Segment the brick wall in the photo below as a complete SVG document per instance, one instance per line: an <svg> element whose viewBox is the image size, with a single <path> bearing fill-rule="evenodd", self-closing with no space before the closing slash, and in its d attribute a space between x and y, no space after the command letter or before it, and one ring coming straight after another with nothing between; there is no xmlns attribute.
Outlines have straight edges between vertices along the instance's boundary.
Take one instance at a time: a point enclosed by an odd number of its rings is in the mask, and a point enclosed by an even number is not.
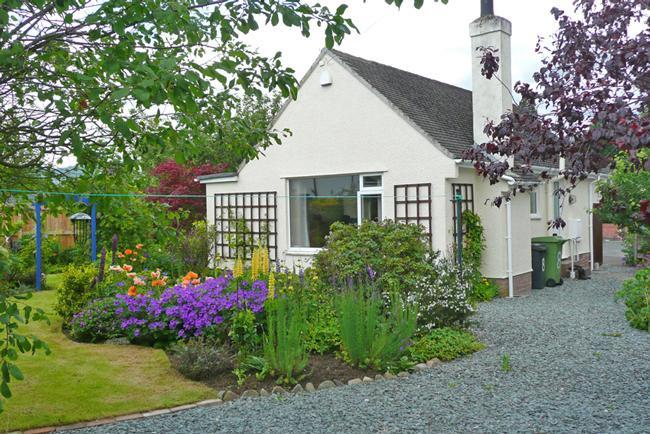
<svg viewBox="0 0 650 434"><path fill-rule="evenodd" d="M616 240L620 240L621 238L620 234L619 233L619 229L617 225L609 223L604 223L602 226L603 239Z"/></svg>
<svg viewBox="0 0 650 434"><path fill-rule="evenodd" d="M588 276L590 273L590 268L591 260L590 253L583 253L579 255L579 260L576 262L574 257L574 266L578 265L584 268ZM561 271L561 275L563 279L570 277L571 263L570 257L562 260Z"/></svg>
<svg viewBox="0 0 650 434"><path fill-rule="evenodd" d="M532 284L532 272L528 272L513 277L513 292L515 296L522 296L531 294ZM499 288L501 297L508 297L508 279L507 278L503 279L491 279Z"/></svg>

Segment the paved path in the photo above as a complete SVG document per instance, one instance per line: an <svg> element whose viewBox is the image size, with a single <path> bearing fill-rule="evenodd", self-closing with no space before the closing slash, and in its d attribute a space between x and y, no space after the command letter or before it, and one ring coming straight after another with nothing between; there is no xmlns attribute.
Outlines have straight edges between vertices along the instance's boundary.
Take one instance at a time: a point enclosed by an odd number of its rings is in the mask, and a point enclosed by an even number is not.
<svg viewBox="0 0 650 434"><path fill-rule="evenodd" d="M567 282L564 286L535 291L533 296L511 300L503 299L481 305L476 330L488 348L471 356L407 378L339 388L281 399L274 397L240 401L215 407L199 408L167 415L120 423L86 430L95 433L154 432L158 433L261 432L288 433L298 432L349 433L380 432L598 432L650 432L650 334L629 328L624 318L624 307L612 298L622 280L632 274L629 270L611 267L595 273L592 280ZM503 355L509 355L511 372L503 372L501 367Z"/></svg>

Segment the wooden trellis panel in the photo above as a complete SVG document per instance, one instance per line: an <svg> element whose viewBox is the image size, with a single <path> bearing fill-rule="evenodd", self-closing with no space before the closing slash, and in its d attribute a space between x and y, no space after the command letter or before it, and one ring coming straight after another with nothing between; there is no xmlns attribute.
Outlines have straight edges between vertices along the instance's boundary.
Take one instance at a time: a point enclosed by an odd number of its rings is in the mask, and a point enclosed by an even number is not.
<svg viewBox="0 0 650 434"><path fill-rule="evenodd" d="M456 221L458 217L457 215L455 202L454 199L457 190L459 190L462 196L461 205L462 212L469 209L474 213L474 201L473 184L458 184L452 183L452 199L451 204L453 212L453 230L454 238L456 235Z"/></svg>
<svg viewBox="0 0 650 434"><path fill-rule="evenodd" d="M214 204L216 232L215 246L216 252L223 259L236 259L238 253L243 259L250 258L253 249L260 243L268 247L271 260L277 260L277 192L251 192L247 193L221 193L214 196Z"/></svg>
<svg viewBox="0 0 650 434"><path fill-rule="evenodd" d="M421 183L419 184L403 184L394 186L395 221L400 223L421 225L424 228L431 244L432 240L432 230L431 183Z"/></svg>

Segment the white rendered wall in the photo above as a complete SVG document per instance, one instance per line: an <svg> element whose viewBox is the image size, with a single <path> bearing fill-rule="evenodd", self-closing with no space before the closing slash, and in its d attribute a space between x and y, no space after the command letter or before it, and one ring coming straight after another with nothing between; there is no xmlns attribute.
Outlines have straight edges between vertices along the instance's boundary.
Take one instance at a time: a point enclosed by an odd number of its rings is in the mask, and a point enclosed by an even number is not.
<svg viewBox="0 0 650 434"><path fill-rule="evenodd" d="M385 218L394 218L393 186L397 184L432 183L433 248L444 250L448 244L445 220L448 206L445 190L445 179L454 176L457 171L454 161L395 111L337 60L326 54L324 60L332 79L332 86L323 87L319 83L319 67L304 80L297 101L291 102L281 114L275 125L276 129L290 128L292 136L284 139L282 145L272 147L264 151L264 156L245 165L239 174L237 182L206 184L208 222L214 222L214 201L212 197L215 193L238 192L277 191L278 196L277 223L279 257L292 264L296 259L310 259L289 249L288 200L288 178L296 177L383 172L384 196L383 210Z"/></svg>
<svg viewBox="0 0 650 434"><path fill-rule="evenodd" d="M487 138L483 132L485 125L490 121L499 122L502 115L512 109L512 97L510 92L512 80L511 75L511 44L512 24L507 19L493 15L479 18L470 24L472 71L473 127L474 137L475 142L479 144L485 142ZM481 75L481 52L476 50L480 47L491 47L498 50L495 55L499 57L499 71L489 80Z"/></svg>
<svg viewBox="0 0 650 434"><path fill-rule="evenodd" d="M460 168L458 177L448 180L448 202L452 199L451 183L461 183L474 184L474 210L481 217L486 241L486 250L483 256L482 272L486 277L502 279L507 277L506 209L505 204L498 208L492 205L491 201L509 188L505 182L492 185L482 177L478 176L472 168ZM529 199L527 195L517 195L512 202L513 270L514 276L531 270L531 259L530 246L531 230L529 208ZM453 212L450 205L447 218L448 236L450 244L453 240Z"/></svg>

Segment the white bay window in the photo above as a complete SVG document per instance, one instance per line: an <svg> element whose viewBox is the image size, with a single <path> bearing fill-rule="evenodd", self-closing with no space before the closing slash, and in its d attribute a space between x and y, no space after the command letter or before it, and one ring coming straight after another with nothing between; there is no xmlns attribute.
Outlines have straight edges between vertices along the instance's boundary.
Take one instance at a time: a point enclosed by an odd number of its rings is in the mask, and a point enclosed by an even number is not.
<svg viewBox="0 0 650 434"><path fill-rule="evenodd" d="M381 221L383 217L382 206L382 197L383 191L381 175L373 174L365 175L340 175L289 179L290 248L319 248L324 246L325 238L329 232L331 224L335 222L342 222L348 224L357 224L365 220Z"/></svg>

